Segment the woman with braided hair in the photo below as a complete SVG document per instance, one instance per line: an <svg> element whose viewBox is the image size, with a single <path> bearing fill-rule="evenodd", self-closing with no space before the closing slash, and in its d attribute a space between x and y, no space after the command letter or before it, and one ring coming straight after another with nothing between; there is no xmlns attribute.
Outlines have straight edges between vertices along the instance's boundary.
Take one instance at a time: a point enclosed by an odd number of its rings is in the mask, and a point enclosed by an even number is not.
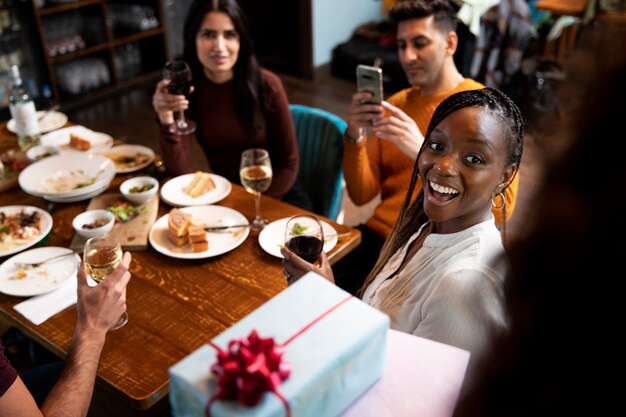
<svg viewBox="0 0 626 417"><path fill-rule="evenodd" d="M504 93L492 88L457 92L445 99L435 110L416 161L411 180L399 217L360 293L364 301L390 315L391 328L469 350L475 358L488 350L492 338L506 328L503 300L503 281L508 269L501 235L496 227L491 208L501 200L501 195L516 175L521 161L524 135L522 118L519 109ZM285 273L290 283L311 270L334 282L333 274L325 254L321 256L319 266L309 264L287 249L283 248ZM416 197L412 199L418 175L424 185Z"/></svg>

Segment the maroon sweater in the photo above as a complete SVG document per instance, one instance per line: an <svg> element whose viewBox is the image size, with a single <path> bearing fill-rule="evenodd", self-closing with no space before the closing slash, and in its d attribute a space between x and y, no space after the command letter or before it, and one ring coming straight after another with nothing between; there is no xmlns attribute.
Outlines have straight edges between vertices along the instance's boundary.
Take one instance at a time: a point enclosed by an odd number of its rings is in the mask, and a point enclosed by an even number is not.
<svg viewBox="0 0 626 417"><path fill-rule="evenodd" d="M297 177L299 166L299 157L294 125L287 97L281 80L270 71L262 70L268 102L272 110L265 115L265 126L257 132L256 137L251 137L235 111L238 104L235 92L235 84L233 80L223 84L215 84L205 77L194 81L194 91L190 98L190 105L186 115L197 123L196 139L204 151L212 171L240 185L239 170L241 153L247 149L255 147L267 149L272 163L273 175L272 184L266 195L280 199L293 185ZM170 134L162 124L160 141L163 158L168 171L171 175L179 175L192 172L192 136L177 136Z"/></svg>
<svg viewBox="0 0 626 417"><path fill-rule="evenodd" d="M0 342L0 397L4 395L6 391L10 388L17 378L17 373L15 369L11 366L8 360L4 354L4 348Z"/></svg>

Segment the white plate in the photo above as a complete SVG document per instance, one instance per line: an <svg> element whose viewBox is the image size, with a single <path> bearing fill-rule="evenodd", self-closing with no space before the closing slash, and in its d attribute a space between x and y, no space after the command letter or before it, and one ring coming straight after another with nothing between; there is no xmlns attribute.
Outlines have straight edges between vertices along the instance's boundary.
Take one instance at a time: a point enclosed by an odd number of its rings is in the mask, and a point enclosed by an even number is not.
<svg viewBox="0 0 626 417"><path fill-rule="evenodd" d="M99 153L113 160L116 166L116 170L118 174L123 173L128 173L137 171L149 165L155 159L155 152L150 148L145 146L128 144L130 145L123 145L115 146L105 151L100 151ZM125 164L118 162L118 158L125 157L132 157L138 154L144 154L147 158L142 164Z"/></svg>
<svg viewBox="0 0 626 417"><path fill-rule="evenodd" d="M241 228L234 232L217 232L207 233L208 249L202 252L192 252L189 244L179 247L175 246L168 238L168 213L157 220L150 229L149 236L150 243L158 252L171 257L185 259L198 259L211 257L223 254L234 249L243 243L249 234L249 228ZM210 226L216 226L240 224L248 224L247 218L237 211L227 207L212 205L185 207L181 209L183 212L191 214L195 223Z"/></svg>
<svg viewBox="0 0 626 417"><path fill-rule="evenodd" d="M42 134L48 132L58 129L62 127L67 123L68 119L67 115L63 113L55 111L50 111L43 119L39 120L39 126ZM15 127L15 123L14 119L10 119L7 124L7 128L11 133L16 133ZM37 116L38 118L46 111L37 111Z"/></svg>
<svg viewBox="0 0 626 417"><path fill-rule="evenodd" d="M8 206L0 207L0 212L7 214L14 214L24 210L28 215L36 211L41 215L41 232L26 243L21 243L4 250L0 250L0 257L10 255L31 247L43 239L50 231L53 224L53 220L50 214L46 211L34 206L14 205L16 206Z"/></svg>
<svg viewBox="0 0 626 417"><path fill-rule="evenodd" d="M163 201L172 206L184 207L188 206L207 205L216 203L227 197L230 193L232 189L231 183L225 178L215 174L209 173L210 177L215 182L216 188L206 193L194 198L185 193L183 190L191 181L194 175L194 173L179 176L171 179L164 184L161 189L161 197Z"/></svg>
<svg viewBox="0 0 626 417"><path fill-rule="evenodd" d="M107 157L96 154L68 152L46 158L27 166L20 174L18 181L21 188L26 192L35 196L74 197L92 192L110 183L115 176L116 172L115 164ZM54 192L51 188L50 180L64 177L68 178L81 172L88 178L97 178L94 183L85 187Z"/></svg>
<svg viewBox="0 0 626 417"><path fill-rule="evenodd" d="M42 197L47 200L53 202L63 203L76 202L85 200L90 199L94 197L99 195L104 192L108 189L110 184L106 182L102 187L92 191L86 193L73 196L66 197L62 197L51 195L43 195Z"/></svg>
<svg viewBox="0 0 626 417"><path fill-rule="evenodd" d="M17 279L16 276L18 269L14 262L35 262L60 254L73 252L69 249L60 247L42 247L29 250L16 255L5 261L0 267L0 292L10 295L19 296L32 296L50 292L64 285L69 278L76 276L77 269L78 255L63 257L58 260L52 261L37 268L29 269L24 270L26 277L22 279Z"/></svg>
<svg viewBox="0 0 626 417"><path fill-rule="evenodd" d="M76 125L54 131L41 136L41 145L48 146L56 146L66 151L83 152L95 152L111 148L113 144L113 139L110 135L100 132L96 132L85 127L84 126ZM90 149L83 151L75 149L69 146L71 133L78 135L91 143Z"/></svg>
<svg viewBox="0 0 626 417"><path fill-rule="evenodd" d="M259 243L263 250L276 257L283 258L282 254L280 252L281 247L284 246L285 231L287 222L290 218L282 218L271 223L265 226L258 236ZM337 233L336 229L328 223L322 220L321 220L324 236L333 236L329 239L325 237L324 250L327 253L334 248L338 241Z"/></svg>

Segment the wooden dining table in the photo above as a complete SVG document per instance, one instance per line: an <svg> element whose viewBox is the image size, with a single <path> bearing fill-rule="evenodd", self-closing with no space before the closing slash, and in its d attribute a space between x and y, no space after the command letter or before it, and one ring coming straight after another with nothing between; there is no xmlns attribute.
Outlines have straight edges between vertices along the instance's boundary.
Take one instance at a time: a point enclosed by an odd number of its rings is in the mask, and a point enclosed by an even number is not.
<svg viewBox="0 0 626 417"><path fill-rule="evenodd" d="M168 368L263 304L286 287L281 259L266 253L259 244L258 235L252 232L241 245L222 255L201 259L180 259L163 255L150 246L145 250L132 252L133 257L130 269L132 276L127 288L127 307L129 322L124 327L108 333L97 374L96 390L104 390L117 401L133 410L148 410L159 402L167 401L168 387ZM35 325L12 308L26 298L0 294L0 316L62 359L67 354L76 320L76 307L72 306L39 325ZM0 193L0 207L10 205L27 205L47 209L53 217L53 227L48 237L42 240L46 246L69 247L73 237L72 219L86 209L89 201L51 204L43 198L29 195L17 186ZM361 235L358 230L321 216L341 234L336 245L329 253L330 263L338 261L360 243ZM239 185L232 183L232 190L228 196L215 204L237 210L249 219L253 219L255 211L254 198ZM261 204L263 215L272 221L304 212L299 208L263 195ZM15 138L3 122L0 126L0 148ZM143 173L139 172L115 176L107 192L116 192L123 179ZM158 218L168 213L172 206L160 201Z"/></svg>

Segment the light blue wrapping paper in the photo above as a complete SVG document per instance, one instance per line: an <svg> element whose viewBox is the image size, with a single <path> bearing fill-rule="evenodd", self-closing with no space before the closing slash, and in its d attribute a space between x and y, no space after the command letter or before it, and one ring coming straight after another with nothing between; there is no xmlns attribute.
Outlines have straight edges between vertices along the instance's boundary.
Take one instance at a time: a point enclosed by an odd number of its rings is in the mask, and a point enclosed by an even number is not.
<svg viewBox="0 0 626 417"><path fill-rule="evenodd" d="M282 359L292 365L292 373L277 390L288 400L293 417L333 417L339 415L375 382L380 378L384 365L387 331L390 322L387 316L356 298L352 298L287 345ZM213 340L222 349L226 348L230 340L248 336L253 329L257 330L260 337L273 337L277 343L283 343L327 310L350 295L316 274L310 273L274 297ZM204 417L204 409L216 386L216 379L210 372L210 366L216 361L217 353L213 347L205 344L169 369L170 387L170 402L174 417ZM234 401L218 400L211 405L211 416L282 417L286 414L285 406L274 393L266 392L257 407L246 407Z"/></svg>

